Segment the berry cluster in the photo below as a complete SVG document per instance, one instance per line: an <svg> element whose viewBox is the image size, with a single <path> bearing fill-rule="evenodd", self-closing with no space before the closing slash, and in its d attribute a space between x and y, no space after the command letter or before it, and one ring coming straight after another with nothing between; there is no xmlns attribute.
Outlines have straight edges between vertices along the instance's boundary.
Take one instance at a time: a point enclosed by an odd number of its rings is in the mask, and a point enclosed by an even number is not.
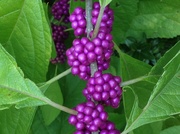
<svg viewBox="0 0 180 134"><path fill-rule="evenodd" d="M113 11L107 6L104 11L97 36L92 38L93 30L90 34L90 39L86 37L76 38L73 42L73 46L66 51L66 54L68 59L68 63L72 68L71 70L72 74L77 75L83 80L87 80L87 84L83 91L83 93L87 100L88 101L78 105L73 109L77 111L77 115L71 115L68 122L76 127L76 132L73 134L90 134L93 132L97 132L100 134L120 134L120 131L116 130L114 124L108 120L108 115L104 109L104 105L111 106L116 109L119 105L122 93L122 90L120 86L121 78L108 73L104 74L101 72L109 68L110 58L113 52L113 47L114 45L112 41L112 36L110 33L112 30L113 19L114 19L113 15ZM72 28L74 29L74 33L76 37L86 35L86 25L85 10L78 6L70 16L70 20ZM100 10L100 5L97 1L93 5L92 16L92 20L91 20L94 29L95 27ZM96 72L95 72L92 77L90 65L93 63L97 63L97 68Z"/></svg>
<svg viewBox="0 0 180 134"><path fill-rule="evenodd" d="M77 36L83 35L85 34L86 26L85 11L83 8L79 7L75 8L74 12L70 15L69 19L71 23L71 26L74 30L74 35Z"/></svg>
<svg viewBox="0 0 180 134"><path fill-rule="evenodd" d="M100 29L105 29L106 32L109 33L112 31L112 27L114 19L114 14L113 10L108 7L110 6L106 6L105 10L104 11L100 25ZM97 22L97 20L100 10L100 6L99 2L95 2L93 5L92 16L92 20L91 20L93 25L95 26Z"/></svg>
<svg viewBox="0 0 180 134"><path fill-rule="evenodd" d="M85 13L85 9L81 8L82 7L79 7L75 8L74 12L70 15L69 19L71 23L71 27L75 30L74 31L75 36L79 36L87 34L86 33L86 22ZM104 11L104 13L102 17L102 20L100 24L100 31L104 32L105 33L110 33L112 30L112 26L114 18L113 16L114 14L112 9L111 9L107 6ZM99 2L94 2L93 6L92 15L92 20L91 20L93 27L95 27L100 10L100 6Z"/></svg>
<svg viewBox="0 0 180 134"><path fill-rule="evenodd" d="M80 39L75 39L73 42L73 46L69 49L66 52L67 57L68 59L68 63L72 68L72 74L77 75L79 75L80 78L86 80L90 78L90 64L94 62L97 62L99 72L100 71L106 70L109 66L110 58L113 52L113 47L112 38L111 34L106 34L102 32L99 32L98 36L91 41L88 38L84 37Z"/></svg>
<svg viewBox="0 0 180 134"><path fill-rule="evenodd" d="M114 75L108 73L104 74L101 73L103 72L97 71L94 75L94 77L92 77L89 79L87 83L87 87L84 89L83 93L87 99L88 100L93 100L99 103L99 104L103 104L113 106L111 107L116 108L120 105L119 104L121 98L122 90L119 84L120 84L121 80L120 77L116 76L112 76Z"/></svg>
<svg viewBox="0 0 180 134"><path fill-rule="evenodd" d="M67 27L65 26L52 24L51 26L52 30L52 35L54 42L65 41L63 40L67 39L68 35L68 32L63 31L67 29Z"/></svg>
<svg viewBox="0 0 180 134"><path fill-rule="evenodd" d="M100 28L97 37L92 40L87 39L89 38L83 37L80 39L75 39L73 42L73 46L67 50L66 54L68 59L68 63L72 68L72 74L77 75L82 79L87 80L91 77L90 71L90 64L94 62L96 62L98 67L98 71L102 71L108 69L110 61L110 58L113 52L113 47L114 45L112 41L112 36L110 33L112 29L112 23L114 18L113 15L113 11L107 6L103 15L102 20L100 24ZM74 30L74 34L77 36L84 35L86 32L86 27L85 10L78 6L70 16L70 19L71 25ZM99 13L100 9L100 5L97 1L93 4L92 17L92 21L93 27L95 27Z"/></svg>
<svg viewBox="0 0 180 134"><path fill-rule="evenodd" d="M55 45L56 51L57 56L53 59L51 59L51 63L55 64L58 63L64 63L66 60L66 48L64 44L64 40L68 37L68 32L63 31L68 28L65 26L52 24L51 26L52 30L52 37Z"/></svg>
<svg viewBox="0 0 180 134"><path fill-rule="evenodd" d="M62 0L55 2L55 3L52 7L52 13L55 19L59 20L63 19L61 20L67 23L68 21L69 23L69 2L68 4L69 0Z"/></svg>
<svg viewBox="0 0 180 134"><path fill-rule="evenodd" d="M88 102L77 105L75 109L78 113L77 115L71 115L69 119L69 123L73 125L75 125L77 130L84 130L92 132L95 132L101 129L101 125L105 122L107 121L108 115L104 110L104 107L101 105L100 104L96 105L94 102L90 101Z"/></svg>
<svg viewBox="0 0 180 134"><path fill-rule="evenodd" d="M68 37L68 33L63 31L66 29L67 29L67 27L62 25L58 25L52 24L52 35L56 50L57 55L56 58L52 59L51 58L51 63L55 64L58 63L64 63L66 60L66 53L65 55L66 48L64 42L64 40ZM56 2L55 2L53 6L52 7L52 13L55 19L59 20L59 21L67 23L68 21L69 23L69 0L60 0Z"/></svg>
<svg viewBox="0 0 180 134"><path fill-rule="evenodd" d="M92 101L88 101L88 102L80 104L75 107L75 110L79 113L76 115L71 115L69 118L69 123L75 126L76 126L77 131L73 134L91 134L91 132L95 132L100 131L100 134L107 134L107 132L114 132L114 134L119 134L119 131L115 129L115 125L111 122L107 120L108 118L108 114L104 111L104 107L100 104L97 104L97 105L93 102Z"/></svg>

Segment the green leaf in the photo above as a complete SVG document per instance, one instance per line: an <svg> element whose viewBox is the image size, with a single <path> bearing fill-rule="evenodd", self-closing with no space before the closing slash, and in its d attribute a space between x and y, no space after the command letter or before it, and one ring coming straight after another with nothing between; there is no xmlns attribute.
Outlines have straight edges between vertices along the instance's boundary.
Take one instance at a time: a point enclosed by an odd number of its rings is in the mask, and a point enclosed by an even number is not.
<svg viewBox="0 0 180 134"><path fill-rule="evenodd" d="M57 81L53 83L49 86L44 95L53 101L61 105L63 104L63 98L60 87L59 86L58 81ZM44 105L46 106L41 106L42 114L44 119L45 125L48 125L52 123L56 118L59 115L60 111L60 110L54 108L48 105Z"/></svg>
<svg viewBox="0 0 180 134"><path fill-rule="evenodd" d="M120 52L120 63L121 71L121 75L124 76L123 79L123 81L125 81L136 78L142 76L147 75L151 68L151 66L143 62L133 58L130 56L122 52Z"/></svg>
<svg viewBox="0 0 180 134"><path fill-rule="evenodd" d="M136 110L140 108L136 105L131 115L132 115L128 121L127 126L124 132L122 133L126 133L131 131L134 129L146 124L154 122L163 120L169 118L170 116L178 114L180 110L180 103L179 101L180 93L179 89L180 85L180 62L179 64L180 58L180 50L164 68L164 72L157 83L149 100L147 104L143 109L144 110Z"/></svg>
<svg viewBox="0 0 180 134"><path fill-rule="evenodd" d="M39 101L36 99L35 99L31 102L26 104L19 103L29 98L26 96L30 96L35 98L38 97L43 97L43 95L39 89L38 89L34 83L27 79L24 79L23 73L22 72L18 66L17 68L17 65L15 61L12 56L7 53L5 49L1 46L0 47L0 56L1 54L0 61L0 71L1 77L4 79L0 79L0 87L1 91L0 96L0 105L9 105L9 106L15 103L18 108L20 105L28 106L33 106L41 104L45 104L41 102L43 101Z"/></svg>
<svg viewBox="0 0 180 134"><path fill-rule="evenodd" d="M135 95L137 95L139 102L140 107L141 107L145 106L146 102L147 102L152 90L154 85L152 82L148 82L144 80L138 83L131 85L128 87L124 87L123 98L124 102L123 100L124 105L126 118L129 118L132 108L134 104L135 99ZM140 77L146 75L147 75L151 68L149 65L141 61L135 59L121 52L120 53L120 75L122 78L123 82Z"/></svg>
<svg viewBox="0 0 180 134"><path fill-rule="evenodd" d="M34 117L33 124L32 122L31 130L30 130L32 134L58 134L58 132L61 126L59 125L57 120L54 121L49 125L48 126L44 124L44 118L43 120L42 110L40 110L40 107L37 111L35 116Z"/></svg>
<svg viewBox="0 0 180 134"><path fill-rule="evenodd" d="M169 118L163 122L163 129L166 129L170 127L177 126L178 125L179 127L180 123L180 119L179 115L175 115L177 116L171 116L173 117Z"/></svg>
<svg viewBox="0 0 180 134"><path fill-rule="evenodd" d="M113 75L119 75L120 73L120 62L119 57L115 56L111 56L110 66L106 71L105 69L104 73L111 73Z"/></svg>
<svg viewBox="0 0 180 134"><path fill-rule="evenodd" d="M0 3L0 41L5 49L15 58L18 64L22 69L25 75L25 77L27 77L37 83L38 82L42 82L46 80L46 75L48 67L49 61L51 55L51 51L52 39L49 25L46 19L46 17L41 0L15 0L17 1L11 0L1 0Z"/></svg>
<svg viewBox="0 0 180 134"><path fill-rule="evenodd" d="M69 124L68 121L69 114L65 113L66 112L61 112L57 118L48 126L45 125L43 119L42 113L40 109L36 114L32 127L33 134L55 134L71 134L75 131L75 127ZM82 91L85 86L86 82L81 80L76 76L72 76L74 75L70 74L65 77L59 80L59 85L60 85L64 100L63 105L64 105L71 108L75 107L76 105L81 103L85 101L85 99L83 95L82 96ZM64 65L60 66L59 67L61 73L61 69L64 70Z"/></svg>
<svg viewBox="0 0 180 134"><path fill-rule="evenodd" d="M0 111L0 133L3 134L27 134L31 125L33 119L35 114L35 109L37 108L26 108L20 109L18 110L13 107L10 107L12 108Z"/></svg>
<svg viewBox="0 0 180 134"><path fill-rule="evenodd" d="M70 74L65 77L65 78L60 80L60 84L59 82L63 95L64 99L64 105L68 107L73 108L77 105L84 102L85 101L85 97L83 96L82 92L85 87L86 81L83 81L76 76L74 76L71 74ZM61 126L61 129L59 133L71 134L75 131L75 127L69 124L68 121L69 114L62 112L61 112L59 117L58 118L60 124L58 125Z"/></svg>
<svg viewBox="0 0 180 134"><path fill-rule="evenodd" d="M80 7L85 8L85 2L80 0L74 1L75 0L70 0L70 7L69 12L72 13L76 7Z"/></svg>
<svg viewBox="0 0 180 134"><path fill-rule="evenodd" d="M125 0L127 1L121 0L113 0L112 4L111 6L114 11L115 15L115 18L113 28L113 35L115 43L124 42L126 38L130 36L136 38L140 41L143 37L144 32L146 34L147 38L158 38L156 37L165 38L170 38L175 37L180 34L180 8L179 10L180 5L180 1L178 0L168 0L164 1L150 0L149 1L145 0Z"/></svg>
<svg viewBox="0 0 180 134"><path fill-rule="evenodd" d="M170 0L162 1L150 0L152 1L140 0L139 5L138 3L139 8L137 16L135 17L131 23L130 28L127 32L126 35L128 36L139 37L144 31L148 38L158 38L156 37L165 38L170 38L175 37L178 35L180 35L180 15L179 11L180 1L178 0L174 0L173 2Z"/></svg>
<svg viewBox="0 0 180 134"><path fill-rule="evenodd" d="M153 123L147 124L142 126L138 128L133 131L133 134L160 134L162 127L162 122L155 122Z"/></svg>
<svg viewBox="0 0 180 134"><path fill-rule="evenodd" d="M121 0L113 0L110 7L113 9L114 13L114 20L112 33L113 37L113 39L118 45L120 42L124 42L127 36L126 33L130 27L131 25L131 23L136 15L138 10L138 4L139 0L125 0L127 1Z"/></svg>
<svg viewBox="0 0 180 134"><path fill-rule="evenodd" d="M7 52L1 45L0 48L0 69L1 67L0 71L1 77L4 79L0 79L0 91L1 89L0 96L0 107L1 105L4 110L4 106L10 106L15 104L17 109L18 108L43 105L47 104L52 105L56 104L43 95L41 91L33 82L28 79L24 79L23 73L17 65L13 57L7 53Z"/></svg>
<svg viewBox="0 0 180 134"><path fill-rule="evenodd" d="M163 57L161 57L153 68L152 68L150 73L148 74L153 75L155 74L156 75L161 75L163 72L163 68L175 55L179 52L180 48L180 40L179 42L175 44L172 48L165 53Z"/></svg>
<svg viewBox="0 0 180 134"><path fill-rule="evenodd" d="M110 4L112 0L99 0L100 5L105 7L109 4Z"/></svg>
<svg viewBox="0 0 180 134"><path fill-rule="evenodd" d="M86 82L87 81L83 81L76 76L71 75L73 74L68 74L67 76L61 79L60 79L59 83L61 88L61 90L63 94L64 100L64 105L72 108L76 106L78 104L84 101L85 99L85 98L82 94L83 89L85 88Z"/></svg>
<svg viewBox="0 0 180 134"><path fill-rule="evenodd" d="M125 115L123 114L112 113L108 113L108 120L112 121L115 125L118 130L122 130L125 126L123 125L126 124Z"/></svg>
<svg viewBox="0 0 180 134"><path fill-rule="evenodd" d="M160 134L178 134L180 131L180 126L174 126L169 128L168 128L162 131Z"/></svg>

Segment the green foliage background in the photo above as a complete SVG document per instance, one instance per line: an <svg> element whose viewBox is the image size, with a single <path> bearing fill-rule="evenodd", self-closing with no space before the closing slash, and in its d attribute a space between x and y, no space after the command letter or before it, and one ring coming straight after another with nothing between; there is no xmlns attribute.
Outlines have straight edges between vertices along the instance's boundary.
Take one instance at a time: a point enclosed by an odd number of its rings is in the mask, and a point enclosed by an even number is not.
<svg viewBox="0 0 180 134"><path fill-rule="evenodd" d="M106 0L107 3L111 2L110 7L114 10L115 18L112 34L115 44L115 53L112 58L111 63L111 67L106 71L122 77L123 82L131 80L139 80L141 81L123 87L123 96L120 107L115 110L107 108L109 115L109 119L115 123L117 128L124 134L128 133L133 134L140 134L145 133L150 134L161 134L178 133L180 128L180 122L179 118L180 108L180 89L180 42L178 42L180 33L180 0L125 0ZM60 134L72 134L75 128L70 126L67 120L69 115L56 109L49 105L49 99L59 104L72 108L86 99L82 96L82 91L86 83L78 78L70 74L54 83L43 87L42 84L62 72L69 68L66 64L56 66L49 64L52 53L52 49L54 45L52 41L48 7L51 7L40 0L0 0L0 93L0 133L3 134ZM152 48L147 48L152 42L143 42L145 34L145 40L170 40L172 37L177 43L155 62L154 66L149 65L124 53L126 51L124 45L130 46L131 52L140 48L144 51L148 52ZM79 0L77 2L70 0L70 13L78 5L84 6L83 2ZM69 46L74 37L71 36L67 45ZM130 38L137 41L132 43ZM163 45L169 45L170 43L163 43ZM161 49L157 52L161 53Z"/></svg>

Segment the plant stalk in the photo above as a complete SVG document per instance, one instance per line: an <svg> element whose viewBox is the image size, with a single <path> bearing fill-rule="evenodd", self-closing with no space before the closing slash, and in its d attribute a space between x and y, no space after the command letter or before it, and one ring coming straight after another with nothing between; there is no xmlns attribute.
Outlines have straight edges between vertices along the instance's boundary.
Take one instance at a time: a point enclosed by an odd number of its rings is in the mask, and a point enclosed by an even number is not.
<svg viewBox="0 0 180 134"><path fill-rule="evenodd" d="M35 94L32 94L28 92L16 89L2 85L0 85L0 88L8 90L14 92L25 95L25 96L39 100L46 103L47 104L48 104L53 107L65 112L69 113L70 114L77 115L77 111L71 109L64 106L60 105L59 104L52 101L46 97L45 96L43 97L40 96Z"/></svg>
<svg viewBox="0 0 180 134"><path fill-rule="evenodd" d="M86 26L87 38L89 38L91 41L90 37L90 33L93 29L93 26L91 22L92 14L91 15L92 11L92 0L86 0L86 16L87 28ZM91 71L91 75L92 77L97 70L98 70L97 65L97 63L95 62L93 63L91 63L90 66ZM90 134L97 134L100 132L93 132Z"/></svg>
<svg viewBox="0 0 180 134"><path fill-rule="evenodd" d="M91 22L92 14L91 16L92 10L92 0L86 0L86 20L87 24L86 28L87 36L90 40L90 32L93 30L93 26Z"/></svg>
<svg viewBox="0 0 180 134"><path fill-rule="evenodd" d="M48 81L47 80L46 85L49 84L50 84L54 82L67 75L71 72L71 68L69 68L69 69L58 75L54 77Z"/></svg>
<svg viewBox="0 0 180 134"><path fill-rule="evenodd" d="M65 112L73 115L77 115L77 111L74 110L69 108L62 105L60 105L54 102L47 98L48 99L44 99L44 103L45 102L53 107Z"/></svg>
<svg viewBox="0 0 180 134"><path fill-rule="evenodd" d="M120 84L121 87L128 86L136 83L151 77L159 77L162 75L146 75L148 76L143 76L130 80L123 82Z"/></svg>
<svg viewBox="0 0 180 134"><path fill-rule="evenodd" d="M118 52L119 56L121 55L121 51L117 44L113 41L115 50Z"/></svg>
<svg viewBox="0 0 180 134"><path fill-rule="evenodd" d="M69 29L65 29L64 32L72 31L74 29L72 28L67 28Z"/></svg>
<svg viewBox="0 0 180 134"><path fill-rule="evenodd" d="M92 37L93 40L97 35L99 31L100 25L102 18L105 8L106 7L102 6L101 5L100 10L96 24L94 30Z"/></svg>

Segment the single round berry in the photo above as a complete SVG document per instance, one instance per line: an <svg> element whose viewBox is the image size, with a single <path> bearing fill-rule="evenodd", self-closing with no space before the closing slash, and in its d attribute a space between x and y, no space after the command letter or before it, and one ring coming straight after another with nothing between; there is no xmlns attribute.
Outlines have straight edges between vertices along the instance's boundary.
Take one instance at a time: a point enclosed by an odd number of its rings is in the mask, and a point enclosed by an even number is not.
<svg viewBox="0 0 180 134"><path fill-rule="evenodd" d="M69 121L70 124L75 125L77 122L77 117L75 115L71 115L68 121Z"/></svg>
<svg viewBox="0 0 180 134"><path fill-rule="evenodd" d="M83 130L85 128L85 124L80 122L77 122L76 127L77 130Z"/></svg>

